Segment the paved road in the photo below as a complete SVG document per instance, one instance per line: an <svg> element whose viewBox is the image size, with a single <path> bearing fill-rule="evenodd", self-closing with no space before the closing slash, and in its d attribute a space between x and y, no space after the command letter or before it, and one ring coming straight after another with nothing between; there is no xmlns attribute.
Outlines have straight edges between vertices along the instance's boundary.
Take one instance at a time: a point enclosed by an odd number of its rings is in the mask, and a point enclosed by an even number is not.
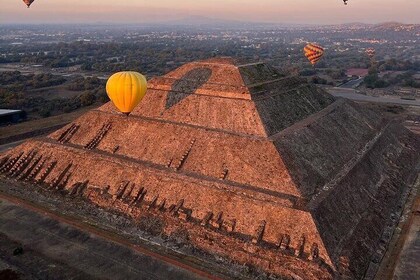
<svg viewBox="0 0 420 280"><path fill-rule="evenodd" d="M171 262L143 253L121 244L104 238L96 233L89 232L56 219L51 215L43 214L27 205L12 201L1 194L0 199L0 261L5 264L22 273L38 279L149 279L206 279L207 277L200 276L191 270L177 266ZM13 250L21 244L24 249L23 256L13 256ZM218 277L208 277L216 279Z"/></svg>
<svg viewBox="0 0 420 280"><path fill-rule="evenodd" d="M351 88L349 89L355 88L360 85L364 78L357 78L359 79L351 80L348 82L340 86L340 88Z"/></svg>
<svg viewBox="0 0 420 280"><path fill-rule="evenodd" d="M376 97L359 94L354 90L350 89L334 88L327 89L327 91L331 94L336 97L340 97L345 98L356 101L368 102L381 103L394 104L403 105L416 106L420 106L420 100L406 100L398 98L380 97Z"/></svg>

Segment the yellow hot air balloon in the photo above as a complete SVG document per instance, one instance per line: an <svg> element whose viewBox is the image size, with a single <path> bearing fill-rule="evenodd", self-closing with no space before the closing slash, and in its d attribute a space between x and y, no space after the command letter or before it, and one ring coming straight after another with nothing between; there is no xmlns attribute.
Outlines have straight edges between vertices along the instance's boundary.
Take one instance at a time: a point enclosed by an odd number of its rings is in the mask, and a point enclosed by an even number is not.
<svg viewBox="0 0 420 280"><path fill-rule="evenodd" d="M134 109L138 105L145 95L147 88L147 81L145 77L139 73L130 71L124 72L119 72L112 75L108 80L106 85L106 89L108 96L116 107L124 114L129 115Z"/></svg>
<svg viewBox="0 0 420 280"><path fill-rule="evenodd" d="M320 60L324 53L324 49L320 46L312 43L310 43L306 45L304 49L305 56L306 56L313 66Z"/></svg>

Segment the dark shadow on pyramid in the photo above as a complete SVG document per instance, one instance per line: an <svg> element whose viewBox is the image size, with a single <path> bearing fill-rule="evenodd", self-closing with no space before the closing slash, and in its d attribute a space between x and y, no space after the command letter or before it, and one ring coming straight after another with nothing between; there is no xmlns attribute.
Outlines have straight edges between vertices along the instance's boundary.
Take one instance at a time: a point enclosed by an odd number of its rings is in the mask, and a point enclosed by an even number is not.
<svg viewBox="0 0 420 280"><path fill-rule="evenodd" d="M168 94L166 102L165 109L169 109L183 100L195 92L199 88L207 82L210 77L211 77L212 73L211 69L207 68L197 68L188 72L181 78L177 80L173 83L171 90Z"/></svg>

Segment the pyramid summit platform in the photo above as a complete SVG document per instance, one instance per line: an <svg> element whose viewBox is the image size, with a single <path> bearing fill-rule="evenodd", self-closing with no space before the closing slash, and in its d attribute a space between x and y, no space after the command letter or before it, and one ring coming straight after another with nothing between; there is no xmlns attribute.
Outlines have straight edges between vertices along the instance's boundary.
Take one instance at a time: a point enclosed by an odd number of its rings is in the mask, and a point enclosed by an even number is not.
<svg viewBox="0 0 420 280"><path fill-rule="evenodd" d="M169 236L183 232L189 244L203 251L283 277L299 277L306 279L363 278L371 261L383 254L401 210L418 174L420 147L419 138L398 123L386 120L376 112L345 99L336 99L321 89L297 77L285 77L268 65L260 63L237 65L229 57L189 63L163 76L150 80L147 95L129 117L119 113L111 103L89 112L72 123L44 138L33 139L0 156L0 171L3 175L69 196L86 198L92 204L127 215L136 220L151 216L162 225L159 234Z"/></svg>

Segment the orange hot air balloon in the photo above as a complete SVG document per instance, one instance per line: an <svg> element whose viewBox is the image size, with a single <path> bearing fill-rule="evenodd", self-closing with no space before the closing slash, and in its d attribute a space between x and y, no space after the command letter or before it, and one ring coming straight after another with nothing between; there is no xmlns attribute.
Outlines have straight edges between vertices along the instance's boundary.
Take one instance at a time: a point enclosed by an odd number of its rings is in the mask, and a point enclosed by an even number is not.
<svg viewBox="0 0 420 280"><path fill-rule="evenodd" d="M108 96L117 108L119 110L124 114L129 115L134 109L138 105L145 95L147 88L147 81L145 77L139 73L130 71L124 72L119 72L112 75L108 80L106 85L106 89Z"/></svg>
<svg viewBox="0 0 420 280"><path fill-rule="evenodd" d="M310 43L305 46L304 51L305 55L313 66L321 59L324 53L324 49L320 46L312 43Z"/></svg>
<svg viewBox="0 0 420 280"><path fill-rule="evenodd" d="M28 9L35 0L23 0L23 2L27 5Z"/></svg>
<svg viewBox="0 0 420 280"><path fill-rule="evenodd" d="M375 56L376 52L377 51L373 48L370 48L366 49L365 53L366 53L368 57L373 58Z"/></svg>

